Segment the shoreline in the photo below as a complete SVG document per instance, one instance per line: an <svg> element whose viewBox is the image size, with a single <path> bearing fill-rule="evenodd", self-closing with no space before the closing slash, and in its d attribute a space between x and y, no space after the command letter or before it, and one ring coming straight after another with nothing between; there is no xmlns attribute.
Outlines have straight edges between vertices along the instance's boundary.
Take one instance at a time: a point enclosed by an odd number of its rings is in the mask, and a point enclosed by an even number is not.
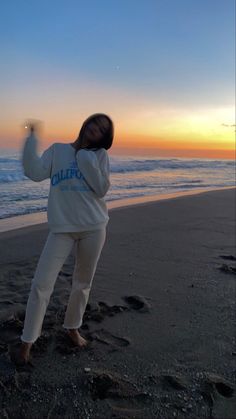
<svg viewBox="0 0 236 419"><path fill-rule="evenodd" d="M154 195L120 199L112 201L107 201L107 207L109 212L118 209L126 208L131 206L144 205L150 202L156 202L164 200L170 200L180 198L180 197L196 195L206 193L212 191L219 191L229 189L236 189L233 185L228 187L218 188L199 188L195 190L187 191L183 191ZM0 220L0 234L10 232L8 231L17 230L29 227L36 225L47 223L47 211L42 211L44 212L39 212L9 217Z"/></svg>

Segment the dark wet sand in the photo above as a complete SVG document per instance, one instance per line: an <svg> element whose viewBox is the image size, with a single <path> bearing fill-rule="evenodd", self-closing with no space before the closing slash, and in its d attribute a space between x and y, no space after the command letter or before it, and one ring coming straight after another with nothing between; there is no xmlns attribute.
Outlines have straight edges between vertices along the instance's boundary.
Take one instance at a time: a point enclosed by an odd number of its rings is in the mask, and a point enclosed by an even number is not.
<svg viewBox="0 0 236 419"><path fill-rule="evenodd" d="M47 223L0 233L0 418L77 418L82 419L135 418L139 419L194 418L232 419L236 417L235 375L236 371L235 319L236 245L235 231L236 189L228 189L116 209L110 212L106 241L95 274L88 304L80 333L90 341L87 349L79 349L72 344L61 326L70 289L74 258L73 250L61 270L45 316L42 334L33 346L31 353L31 363L25 366L17 366L14 362L14 353L19 346L26 304L34 271L48 234Z"/></svg>

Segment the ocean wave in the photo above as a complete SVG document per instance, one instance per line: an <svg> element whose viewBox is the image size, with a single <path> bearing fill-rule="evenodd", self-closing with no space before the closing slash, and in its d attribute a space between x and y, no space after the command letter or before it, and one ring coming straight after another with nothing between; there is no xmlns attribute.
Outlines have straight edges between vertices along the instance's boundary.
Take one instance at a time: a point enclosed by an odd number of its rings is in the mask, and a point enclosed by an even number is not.
<svg viewBox="0 0 236 419"><path fill-rule="evenodd" d="M147 196L172 192L195 190L198 188L235 186L235 162L230 160L223 160L172 158L161 158L141 156L109 156L111 177L110 175L111 186L104 200L109 201L141 196ZM0 219L18 215L43 211L47 211L47 201L50 183L50 179L46 179L41 182L34 182L24 175L22 164L19 155L10 153L0 158Z"/></svg>
<svg viewBox="0 0 236 419"><path fill-rule="evenodd" d="M199 160L193 159L189 160L177 159L156 159L128 160L119 160L112 158L111 161L111 172L116 173L132 172L136 171L141 172L164 170L176 170L203 169L208 169L215 170L234 167L234 161L212 160Z"/></svg>
<svg viewBox="0 0 236 419"><path fill-rule="evenodd" d="M47 212L47 206L41 206L37 208L24 208L18 209L14 211L7 211L0 213L0 219L10 218L13 217L21 215L31 214L41 212Z"/></svg>
<svg viewBox="0 0 236 419"><path fill-rule="evenodd" d="M230 160L221 160L191 159L187 160L183 159L146 159L126 158L110 156L110 172L119 174L133 172L137 172L141 173L150 172L171 171L199 169L216 170L225 170L234 168L235 162ZM0 183L7 183L25 181L30 179L24 175L21 164L21 161L11 157L5 157L0 159Z"/></svg>
<svg viewBox="0 0 236 419"><path fill-rule="evenodd" d="M29 179L22 173L0 173L0 183L4 183L17 182L27 180Z"/></svg>

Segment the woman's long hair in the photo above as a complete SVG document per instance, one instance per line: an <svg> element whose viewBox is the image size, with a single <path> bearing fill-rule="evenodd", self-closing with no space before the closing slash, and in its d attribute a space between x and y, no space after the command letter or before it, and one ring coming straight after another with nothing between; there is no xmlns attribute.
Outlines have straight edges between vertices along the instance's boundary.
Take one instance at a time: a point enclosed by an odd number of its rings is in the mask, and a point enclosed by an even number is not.
<svg viewBox="0 0 236 419"><path fill-rule="evenodd" d="M76 141L80 142L81 141L82 142L84 134L84 132L88 124L89 125L92 121L96 124L98 124L101 117L102 117L106 118L109 122L109 127L107 128L100 141L93 143L91 140L91 144L90 144L85 147L89 149L92 148L105 148L107 151L112 145L112 144L114 136L114 127L113 122L109 116L105 114L101 113L95 113L87 118L83 123Z"/></svg>

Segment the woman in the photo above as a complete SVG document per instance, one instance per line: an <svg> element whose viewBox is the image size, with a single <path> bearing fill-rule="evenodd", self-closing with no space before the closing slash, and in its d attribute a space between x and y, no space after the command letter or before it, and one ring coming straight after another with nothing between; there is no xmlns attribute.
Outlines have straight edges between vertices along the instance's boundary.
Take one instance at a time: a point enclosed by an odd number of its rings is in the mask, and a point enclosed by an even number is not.
<svg viewBox="0 0 236 419"><path fill-rule="evenodd" d="M72 281L72 287L65 315L63 326L75 344L81 347L88 345L87 340L79 334L78 329L81 325L96 268L106 237L106 228L109 218L104 197L110 186L110 168L107 150L112 146L114 131L113 123L109 116L101 113L92 115L84 121L77 139L72 144L54 143L39 158L37 154L37 138L35 134L35 125L29 124L29 134L24 144L22 156L22 161L25 175L34 181L38 182L50 177L50 187L47 214L49 229L49 234L41 255L31 284L31 288L27 304L20 349L15 361L21 364L29 361L31 347L41 333L44 316L58 275L65 261L75 243L75 263Z"/></svg>

